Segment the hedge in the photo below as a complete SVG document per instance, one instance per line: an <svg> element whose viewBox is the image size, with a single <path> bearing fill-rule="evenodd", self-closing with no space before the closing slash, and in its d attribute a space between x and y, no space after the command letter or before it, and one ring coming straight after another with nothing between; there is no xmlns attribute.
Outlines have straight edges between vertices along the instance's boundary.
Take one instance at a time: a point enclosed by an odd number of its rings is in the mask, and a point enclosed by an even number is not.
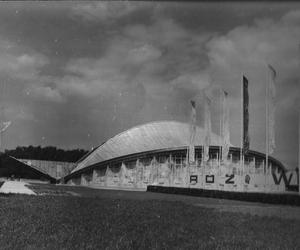
<svg viewBox="0 0 300 250"><path fill-rule="evenodd" d="M186 195L204 197L224 199L237 200L253 202L257 202L275 204L282 204L287 205L300 206L300 195L297 193L293 194L289 193L285 194L263 193L234 192L228 191L212 190L189 188L174 187L156 186L151 185L147 187L147 192L156 192L174 194Z"/></svg>

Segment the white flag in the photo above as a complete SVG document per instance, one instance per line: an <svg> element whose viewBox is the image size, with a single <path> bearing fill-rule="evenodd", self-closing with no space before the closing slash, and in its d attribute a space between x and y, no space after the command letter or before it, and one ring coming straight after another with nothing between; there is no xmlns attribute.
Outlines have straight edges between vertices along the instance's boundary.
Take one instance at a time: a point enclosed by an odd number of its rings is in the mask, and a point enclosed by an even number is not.
<svg viewBox="0 0 300 250"><path fill-rule="evenodd" d="M3 122L1 128L0 127L0 132L4 132L11 124L11 121L7 121L9 122Z"/></svg>
<svg viewBox="0 0 300 250"><path fill-rule="evenodd" d="M190 134L189 151L189 162L191 163L195 162L195 144L196 126L196 104L194 100L191 100L192 109L191 113L190 130Z"/></svg>
<svg viewBox="0 0 300 250"><path fill-rule="evenodd" d="M275 103L275 99L276 93L275 84L276 72L274 68L270 65L268 65L268 67L270 71L271 78L269 82L268 83L268 91L269 95L268 104L266 105L270 105L268 107L268 140L269 138L268 144L269 154L272 154L275 148L275 108L276 110Z"/></svg>
<svg viewBox="0 0 300 250"><path fill-rule="evenodd" d="M204 161L208 161L209 159L209 147L211 143L211 115L210 110L211 100L205 94L205 124L204 128L205 132L204 151Z"/></svg>
<svg viewBox="0 0 300 250"><path fill-rule="evenodd" d="M224 95L223 96L223 108L222 127L222 138L223 142L222 149L222 160L225 161L227 160L229 152L230 144L230 140L229 115L229 109L227 101L228 93L225 91L223 91Z"/></svg>

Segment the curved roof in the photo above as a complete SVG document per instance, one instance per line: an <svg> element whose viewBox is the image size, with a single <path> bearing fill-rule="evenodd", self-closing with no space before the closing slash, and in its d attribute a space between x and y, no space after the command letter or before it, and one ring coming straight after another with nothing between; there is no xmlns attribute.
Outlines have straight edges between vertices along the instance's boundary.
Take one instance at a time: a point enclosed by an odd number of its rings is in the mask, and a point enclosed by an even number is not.
<svg viewBox="0 0 300 250"><path fill-rule="evenodd" d="M185 147L189 145L190 129L190 124L174 121L159 121L155 122L149 123L134 127L113 137L98 147L83 159L72 172L73 173L79 170L99 162L105 161L119 157L137 153L151 151L161 149L167 149ZM204 143L205 133L204 128L196 127L195 145L203 145ZM220 136L212 133L211 138L211 145L220 145L221 140Z"/></svg>

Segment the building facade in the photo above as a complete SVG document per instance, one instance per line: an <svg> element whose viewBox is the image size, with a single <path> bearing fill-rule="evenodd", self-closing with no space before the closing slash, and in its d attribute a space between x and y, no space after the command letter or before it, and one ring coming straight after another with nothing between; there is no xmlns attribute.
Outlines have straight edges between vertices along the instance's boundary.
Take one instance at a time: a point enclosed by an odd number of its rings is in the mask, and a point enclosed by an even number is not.
<svg viewBox="0 0 300 250"><path fill-rule="evenodd" d="M227 159L221 161L221 138L215 134L211 134L211 145L209 149L209 161L203 161L204 130L199 127L196 128L195 145L195 163L189 164L187 157L190 134L189 124L172 121L160 121L146 124L132 128L115 136L93 150L80 161L71 173L64 178L67 184L104 188L144 190L150 185L182 187L243 192L286 192L298 183L298 177L296 172L287 171L281 162L269 156L269 166L265 166L265 155L260 152L249 150L242 164L240 160L240 148L231 145Z"/></svg>

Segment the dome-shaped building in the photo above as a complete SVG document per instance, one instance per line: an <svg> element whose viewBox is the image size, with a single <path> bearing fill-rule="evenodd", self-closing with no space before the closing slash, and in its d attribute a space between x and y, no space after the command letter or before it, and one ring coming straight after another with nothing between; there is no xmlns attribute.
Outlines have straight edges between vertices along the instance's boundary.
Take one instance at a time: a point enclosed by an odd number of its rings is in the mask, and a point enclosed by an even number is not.
<svg viewBox="0 0 300 250"><path fill-rule="evenodd" d="M265 155L256 151L249 151L245 157L244 163L240 165L240 148L231 145L227 161L220 161L220 156L222 138L212 132L211 139L211 145L209 149L209 161L203 161L202 156L205 134L205 130L197 126L195 140L195 161L192 165L188 163L187 157L190 134L190 124L174 121L159 121L136 126L111 138L90 152L79 161L70 175L63 177L66 183L74 185L84 185L93 187L146 189L147 185L156 185L203 188L208 189L247 191L261 191L263 184L266 188L266 181L274 184L272 190L277 191L285 189L285 184L280 176L285 170L284 166L276 159L269 157L269 167L265 167ZM274 182L275 177L280 183Z"/></svg>

